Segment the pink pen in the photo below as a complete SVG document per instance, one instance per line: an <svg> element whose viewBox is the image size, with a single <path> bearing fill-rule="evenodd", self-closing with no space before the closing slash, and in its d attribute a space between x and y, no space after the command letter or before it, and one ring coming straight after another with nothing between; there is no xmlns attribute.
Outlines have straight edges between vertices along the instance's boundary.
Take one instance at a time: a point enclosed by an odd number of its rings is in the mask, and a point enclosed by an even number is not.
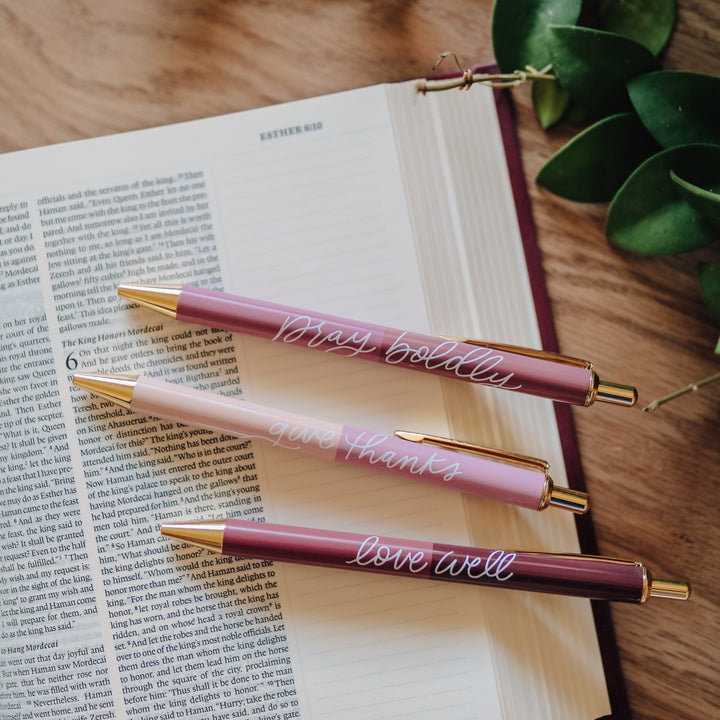
<svg viewBox="0 0 720 720"><path fill-rule="evenodd" d="M511 346L429 336L303 310L187 285L149 285L121 284L118 290L119 295L181 321L267 338L273 341L294 344L344 356L363 358L385 364L418 370L488 386L534 395L572 404L586 406L597 400L631 407L638 397L635 388L601 381L588 362L554 354Z"/></svg>
<svg viewBox="0 0 720 720"><path fill-rule="evenodd" d="M482 496L533 510L554 506L581 513L587 510L587 497L585 493L554 486L542 461L489 450L483 455L455 451L445 446L441 438L403 433L404 437L390 436L310 418L144 376L97 375L74 374L73 384L135 412L253 440L335 461L355 465Z"/></svg>
<svg viewBox="0 0 720 720"><path fill-rule="evenodd" d="M160 527L163 536L227 555L447 581L606 600L641 603L653 596L684 600L690 596L687 582L652 579L644 565L636 562L573 554L559 554L495 550L283 525L229 518L230 519L166 522Z"/></svg>

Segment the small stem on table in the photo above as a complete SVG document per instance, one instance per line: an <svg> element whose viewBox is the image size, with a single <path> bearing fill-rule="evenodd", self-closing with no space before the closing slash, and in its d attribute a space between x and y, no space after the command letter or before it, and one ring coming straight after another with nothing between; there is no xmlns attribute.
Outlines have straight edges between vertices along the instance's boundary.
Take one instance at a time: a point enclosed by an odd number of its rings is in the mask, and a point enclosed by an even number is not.
<svg viewBox="0 0 720 720"><path fill-rule="evenodd" d="M657 409L660 406L683 395L699 390L703 386L718 380L720 380L720 373L716 373L700 381L693 383L670 394L660 398L652 402L641 410L645 411L643 412Z"/></svg>

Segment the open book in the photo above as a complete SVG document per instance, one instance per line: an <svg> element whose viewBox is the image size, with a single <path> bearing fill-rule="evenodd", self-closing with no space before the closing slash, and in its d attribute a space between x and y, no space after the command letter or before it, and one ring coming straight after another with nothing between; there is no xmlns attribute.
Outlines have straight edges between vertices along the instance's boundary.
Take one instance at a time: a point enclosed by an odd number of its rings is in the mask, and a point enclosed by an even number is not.
<svg viewBox="0 0 720 720"><path fill-rule="evenodd" d="M591 720L611 711L590 601L218 556L160 538L159 525L169 518L239 517L449 543L556 552L580 551L573 516L558 510L528 511L418 483L135 415L71 387L72 372L142 373L324 419L389 433L396 429L448 435L546 458L557 483L569 485L555 410L549 401L179 323L117 298L118 282L184 282L393 327L541 347L536 301L543 293L537 258L528 264L510 178L496 95L487 88L422 96L411 83L376 87L210 119L0 156L0 384L0 567L0 703L2 718L345 718L534 718Z"/></svg>

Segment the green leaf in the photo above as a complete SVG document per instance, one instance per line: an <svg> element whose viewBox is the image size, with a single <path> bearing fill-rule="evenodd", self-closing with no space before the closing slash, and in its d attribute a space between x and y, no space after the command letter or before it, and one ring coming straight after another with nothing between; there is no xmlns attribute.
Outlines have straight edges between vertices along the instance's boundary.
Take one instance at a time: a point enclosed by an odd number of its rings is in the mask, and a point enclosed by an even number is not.
<svg viewBox="0 0 720 720"><path fill-rule="evenodd" d="M658 150L658 146L634 113L622 113L603 119L579 134L562 148L546 163L537 176L537 183L555 194L577 202L603 202L611 200L628 176L647 158Z"/></svg>
<svg viewBox="0 0 720 720"><path fill-rule="evenodd" d="M527 65L531 65L540 70L550 63L549 45L550 41L548 28L549 24L566 24L571 25L577 22L581 10L582 0L496 0L493 10L492 21L492 39L495 58L502 73L510 73L516 70L524 70Z"/></svg>
<svg viewBox="0 0 720 720"><path fill-rule="evenodd" d="M677 0L607 0L602 4L599 17L601 25L604 30L618 34L640 43L649 49L656 56L666 44L672 32L677 12Z"/></svg>
<svg viewBox="0 0 720 720"><path fill-rule="evenodd" d="M587 108L582 105L578 104L575 100L571 98L570 104L563 117L563 122L571 126L576 127L585 126L588 122L592 120L593 113Z"/></svg>
<svg viewBox="0 0 720 720"><path fill-rule="evenodd" d="M701 294L706 305L709 309L716 319L720 320L720 263L709 263L699 262L699 281ZM715 351L720 353L720 341Z"/></svg>
<svg viewBox="0 0 720 720"><path fill-rule="evenodd" d="M676 185L679 193L705 220L720 231L720 194L702 188L697 185L688 182L679 177L673 170L670 174L672 180Z"/></svg>
<svg viewBox="0 0 720 720"><path fill-rule="evenodd" d="M533 81L532 88L532 99L535 112L542 127L546 129L557 123L562 117L569 103L570 98L568 94L556 80L548 81Z"/></svg>
<svg viewBox="0 0 720 720"><path fill-rule="evenodd" d="M667 148L679 145L700 142L720 144L720 77L677 71L658 71L634 78L628 84L628 92L633 105L644 124L661 145Z"/></svg>
<svg viewBox="0 0 720 720"><path fill-rule="evenodd" d="M669 174L673 171L680 177L688 178L715 193L720 190L720 145L692 144L665 150L649 158L630 176L617 193L610 206L606 226L606 235L615 244L634 251L656 254L672 254L692 251L705 246L716 238L717 233L681 196Z"/></svg>
<svg viewBox="0 0 720 720"><path fill-rule="evenodd" d="M571 96L590 109L605 115L630 109L626 84L631 77L658 69L658 64L654 56L648 49L636 42L613 33L572 26L550 26L550 49L553 71Z"/></svg>

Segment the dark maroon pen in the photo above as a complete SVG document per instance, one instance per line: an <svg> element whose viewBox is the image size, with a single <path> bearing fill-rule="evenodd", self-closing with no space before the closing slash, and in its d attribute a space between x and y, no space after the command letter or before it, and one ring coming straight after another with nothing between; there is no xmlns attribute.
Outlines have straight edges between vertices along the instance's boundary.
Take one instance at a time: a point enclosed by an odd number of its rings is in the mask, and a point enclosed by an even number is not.
<svg viewBox="0 0 720 720"><path fill-rule="evenodd" d="M161 535L227 555L407 576L614 601L642 603L652 596L686 600L689 596L689 586L686 582L653 579L642 563L584 555L495 550L283 525L229 518L225 519L166 522L162 524Z"/></svg>

